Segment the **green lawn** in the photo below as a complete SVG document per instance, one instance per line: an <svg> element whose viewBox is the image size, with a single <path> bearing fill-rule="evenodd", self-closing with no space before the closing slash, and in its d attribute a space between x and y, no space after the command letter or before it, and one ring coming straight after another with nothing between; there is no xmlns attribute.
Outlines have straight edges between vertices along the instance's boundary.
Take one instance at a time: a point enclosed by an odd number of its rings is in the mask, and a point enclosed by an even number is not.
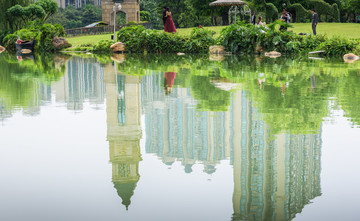
<svg viewBox="0 0 360 221"><path fill-rule="evenodd" d="M335 36L340 36L348 38L360 38L360 24L350 23L319 23L317 29L317 34L325 34L330 37ZM93 45L102 40L111 40L111 34L106 34L102 35L91 35L76 37L71 37L67 38L69 42L74 46L69 50L74 49L77 47L84 47L88 46ZM290 28L289 30L293 30L296 34L301 32L306 33L312 33L311 24L309 23L293 23L294 28ZM220 32L225 26L214 26L210 27L204 27L211 30L216 32L215 36L219 36ZM177 29L178 33L182 35L187 35L191 33L192 28L184 28L182 29Z"/></svg>

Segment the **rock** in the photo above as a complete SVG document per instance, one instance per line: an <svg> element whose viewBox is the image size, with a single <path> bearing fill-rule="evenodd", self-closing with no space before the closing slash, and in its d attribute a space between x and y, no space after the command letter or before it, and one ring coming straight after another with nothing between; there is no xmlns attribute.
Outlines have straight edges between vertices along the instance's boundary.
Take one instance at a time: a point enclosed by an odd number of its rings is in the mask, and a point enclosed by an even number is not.
<svg viewBox="0 0 360 221"><path fill-rule="evenodd" d="M210 54L225 54L225 47L220 45L213 45L215 46L210 46L209 49Z"/></svg>
<svg viewBox="0 0 360 221"><path fill-rule="evenodd" d="M66 48L71 47L71 45L65 38L59 37L55 37L54 36L53 41L52 43L54 47L58 50L60 50Z"/></svg>
<svg viewBox="0 0 360 221"><path fill-rule="evenodd" d="M281 55L281 53L280 52L272 51L271 52L267 52L266 51L265 56L271 57L269 58L274 58L282 56Z"/></svg>
<svg viewBox="0 0 360 221"><path fill-rule="evenodd" d="M182 56L186 54L184 53L179 52L179 53L176 54L180 56Z"/></svg>
<svg viewBox="0 0 360 221"><path fill-rule="evenodd" d="M0 53L4 52L6 49L2 46L0 44Z"/></svg>
<svg viewBox="0 0 360 221"><path fill-rule="evenodd" d="M225 58L226 57L222 54L210 54L209 57L210 60L213 61L223 61Z"/></svg>
<svg viewBox="0 0 360 221"><path fill-rule="evenodd" d="M121 63L125 61L125 54L112 54L111 57L112 60L118 63Z"/></svg>
<svg viewBox="0 0 360 221"><path fill-rule="evenodd" d="M345 59L354 60L360 59L358 58L360 57L352 53L348 53L350 54L346 54L342 57Z"/></svg>
<svg viewBox="0 0 360 221"><path fill-rule="evenodd" d="M28 49L22 49L21 52L23 54L28 54L32 52L32 50Z"/></svg>
<svg viewBox="0 0 360 221"><path fill-rule="evenodd" d="M113 53L114 52L124 52L126 48L124 44L122 42L118 42L114 44L110 46L110 47Z"/></svg>

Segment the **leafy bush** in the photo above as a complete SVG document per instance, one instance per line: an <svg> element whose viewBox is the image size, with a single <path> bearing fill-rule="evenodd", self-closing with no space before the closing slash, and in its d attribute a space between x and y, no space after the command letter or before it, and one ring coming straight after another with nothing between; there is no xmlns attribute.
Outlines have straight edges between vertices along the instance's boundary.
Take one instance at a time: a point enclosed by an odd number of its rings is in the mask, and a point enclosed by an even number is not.
<svg viewBox="0 0 360 221"><path fill-rule="evenodd" d="M28 27L30 28L17 30L14 34L10 34L5 37L4 40L6 46L9 51L15 51L15 42L19 36L22 40L26 40L30 41L35 39L35 50L45 51L52 52L56 51L56 49L53 45L53 37L65 37L65 31L63 27L58 24L54 25L48 24L44 24L39 26L35 25L38 23L34 23Z"/></svg>
<svg viewBox="0 0 360 221"><path fill-rule="evenodd" d="M110 47L113 43L112 41L108 40L101 40L100 42L93 47L93 52L96 53L102 54L103 53L111 53L111 51Z"/></svg>
<svg viewBox="0 0 360 221"><path fill-rule="evenodd" d="M350 40L343 38L339 37L335 37L330 39L320 44L319 48L320 50L324 50L326 55L343 55L352 52L358 48L359 42L357 42L354 40Z"/></svg>
<svg viewBox="0 0 360 221"><path fill-rule="evenodd" d="M268 29L262 29L252 25L241 23L231 25L223 29L221 33L221 44L225 46L227 50L236 53L254 53L260 45L264 51L270 51L275 50L279 52L292 53L298 53L316 49L325 51L326 55L343 55L350 52L356 52L359 48L359 42L355 40L349 40L342 38L333 38L329 39L323 35L312 36L308 35L306 36L296 35L295 33L286 31L278 31L278 26L282 25L289 26L281 21L277 21L269 25L268 24Z"/></svg>
<svg viewBox="0 0 360 221"><path fill-rule="evenodd" d="M130 27L125 27L120 30L117 35L118 40L126 45L126 49L130 52L140 53L146 51L150 53L174 53L178 52L195 53L203 53L208 51L209 47L215 43L215 40L211 31L204 29L200 28L196 28L191 32L190 36L182 36L178 34L174 34L156 30L147 30L142 26L128 26Z"/></svg>
<svg viewBox="0 0 360 221"><path fill-rule="evenodd" d="M4 44L5 48L9 51L13 51L12 52L16 50L16 46L15 43L17 39L17 35L15 34L8 34L3 40L5 44L5 46Z"/></svg>
<svg viewBox="0 0 360 221"><path fill-rule="evenodd" d="M191 33L189 41L187 41L186 46L187 52L196 53L207 53L209 49L210 46L215 44L214 34L212 31L202 28L194 28Z"/></svg>
<svg viewBox="0 0 360 221"><path fill-rule="evenodd" d="M146 11L140 11L140 20L143 21L151 21L151 16L150 12Z"/></svg>

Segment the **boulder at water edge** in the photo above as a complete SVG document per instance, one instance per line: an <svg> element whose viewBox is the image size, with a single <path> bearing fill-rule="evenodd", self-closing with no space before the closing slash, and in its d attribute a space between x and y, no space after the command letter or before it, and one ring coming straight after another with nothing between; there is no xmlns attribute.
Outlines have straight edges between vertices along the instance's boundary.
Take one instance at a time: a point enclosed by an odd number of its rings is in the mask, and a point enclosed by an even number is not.
<svg viewBox="0 0 360 221"><path fill-rule="evenodd" d="M53 41L52 43L54 47L58 50L60 50L66 48L71 47L71 45L65 38L59 37L55 37L54 36Z"/></svg>
<svg viewBox="0 0 360 221"><path fill-rule="evenodd" d="M28 54L32 52L32 50L28 49L22 49L21 52L23 54Z"/></svg>
<svg viewBox="0 0 360 221"><path fill-rule="evenodd" d="M116 43L110 46L110 47L113 53L114 52L124 52L126 48L125 49L125 45L121 42L116 42Z"/></svg>
<svg viewBox="0 0 360 221"><path fill-rule="evenodd" d="M270 52L266 52L265 55L266 56L273 58L280 57L281 55L281 53L276 51L272 51Z"/></svg>
<svg viewBox="0 0 360 221"><path fill-rule="evenodd" d="M348 53L350 54L345 54L343 57L344 61L347 63L352 63L359 59L359 56L356 55L352 53Z"/></svg>
<svg viewBox="0 0 360 221"><path fill-rule="evenodd" d="M5 48L0 45L0 53L1 53L6 50Z"/></svg>
<svg viewBox="0 0 360 221"><path fill-rule="evenodd" d="M346 54L342 57L345 59L350 59L355 60L359 59L359 56L356 55L352 53L348 53L350 54Z"/></svg>
<svg viewBox="0 0 360 221"><path fill-rule="evenodd" d="M210 54L225 54L225 47L220 45L213 45L215 46L210 46L209 49Z"/></svg>

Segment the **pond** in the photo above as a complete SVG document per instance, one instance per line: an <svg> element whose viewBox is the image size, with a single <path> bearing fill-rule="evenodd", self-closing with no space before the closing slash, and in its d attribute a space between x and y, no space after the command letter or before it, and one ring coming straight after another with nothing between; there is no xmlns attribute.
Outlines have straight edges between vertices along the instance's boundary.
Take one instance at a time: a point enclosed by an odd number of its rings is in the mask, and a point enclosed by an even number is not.
<svg viewBox="0 0 360 221"><path fill-rule="evenodd" d="M62 55L20 56L0 54L0 220L173 220L228 220L358 220L360 149L360 60L350 64L337 59L310 59L305 57L277 58L236 56L118 55L112 57L89 55Z"/></svg>

